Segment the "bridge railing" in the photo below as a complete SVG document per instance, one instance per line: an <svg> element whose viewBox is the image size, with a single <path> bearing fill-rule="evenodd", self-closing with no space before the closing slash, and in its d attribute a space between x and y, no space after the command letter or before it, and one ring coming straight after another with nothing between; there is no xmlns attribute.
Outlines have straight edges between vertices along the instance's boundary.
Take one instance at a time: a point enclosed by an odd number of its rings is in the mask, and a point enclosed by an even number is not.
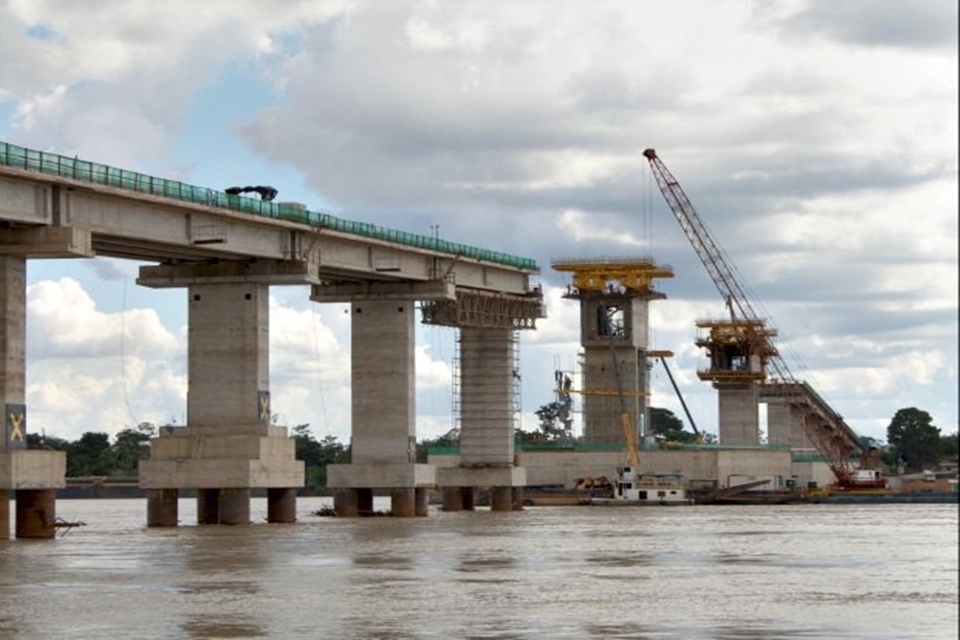
<svg viewBox="0 0 960 640"><path fill-rule="evenodd" d="M399 231L368 223L345 220L328 213L310 211L295 205L255 199L166 179L70 157L26 148L0 141L0 164L15 168L187 202L303 224L358 236L388 241L419 248L501 264L525 270L538 271L535 260L442 240L435 237Z"/></svg>

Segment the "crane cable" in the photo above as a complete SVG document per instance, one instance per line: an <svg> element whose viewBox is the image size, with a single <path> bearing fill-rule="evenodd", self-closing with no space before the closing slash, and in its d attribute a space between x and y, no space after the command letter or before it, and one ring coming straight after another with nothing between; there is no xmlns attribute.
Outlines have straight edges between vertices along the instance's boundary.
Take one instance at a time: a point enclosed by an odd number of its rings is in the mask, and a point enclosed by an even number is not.
<svg viewBox="0 0 960 640"><path fill-rule="evenodd" d="M317 386L320 403L321 417L323 424L324 432L328 435L330 435L323 389L321 361L317 328L317 303L310 304L311 314L311 327L313 338L316 365L317 367Z"/></svg>
<svg viewBox="0 0 960 640"><path fill-rule="evenodd" d="M122 390L127 410L133 421L134 427L140 423L134 412L130 400L126 383L125 364L125 317L127 301L126 300L126 293L127 281L124 277L122 292L122 307L120 317L120 370Z"/></svg>

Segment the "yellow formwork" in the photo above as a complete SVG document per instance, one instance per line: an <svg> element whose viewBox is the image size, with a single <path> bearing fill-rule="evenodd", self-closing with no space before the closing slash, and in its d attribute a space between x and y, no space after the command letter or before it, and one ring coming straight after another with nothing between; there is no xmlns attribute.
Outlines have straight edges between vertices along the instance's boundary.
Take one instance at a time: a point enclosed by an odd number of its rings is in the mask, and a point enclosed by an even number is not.
<svg viewBox="0 0 960 640"><path fill-rule="evenodd" d="M645 291L652 290L652 279L657 278L673 278L673 269L668 266L655 264L650 258L636 259L558 260L553 262L552 266L556 271L573 272L573 286L584 292L602 292L617 283L628 290Z"/></svg>

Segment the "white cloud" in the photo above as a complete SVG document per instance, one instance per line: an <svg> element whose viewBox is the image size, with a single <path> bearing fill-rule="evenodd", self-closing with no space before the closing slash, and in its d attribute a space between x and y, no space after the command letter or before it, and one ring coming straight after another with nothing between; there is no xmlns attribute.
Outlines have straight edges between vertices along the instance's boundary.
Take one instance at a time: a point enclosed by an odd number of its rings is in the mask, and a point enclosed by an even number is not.
<svg viewBox="0 0 960 640"><path fill-rule="evenodd" d="M949 3L887 1L897 12L879 3L693 1L677 3L569 2L359 2L267 3L250 0L151 3L12 0L0 8L0 101L14 142L129 168L176 167L178 175L219 161L250 165L270 181L291 169L303 176L308 198L341 207L339 214L417 233L438 224L444 238L535 258L542 266L549 316L523 337L524 405L547 402L555 360L576 360L576 303L559 297L566 275L550 272L552 257L649 254L674 267L676 277L660 286L671 298L652 306L658 346L676 351L673 370L701 412L715 412L712 390L694 377L698 359L691 319L724 311L709 280L661 199L639 154L646 145L656 147L772 318L855 426L873 429L902 406L927 407L948 430L957 424L957 102L956 9ZM30 347L35 375L53 375L54 356L105 358L112 364L87 380L65 360L55 365L77 376L57 389L32 376L35 391L77 407L82 401L68 384L94 395L90 421L124 421L123 388L103 384L122 362L117 347L123 335L127 384L143 380L163 396L152 416L183 388L181 330L165 329L143 308L120 315L103 311L102 293L83 294L65 283L36 283ZM287 419L341 431L348 422L348 318L275 294L272 359L274 406ZM445 426L428 405L441 406L448 357L423 343L417 351L424 425ZM247 123L218 116L234 100L250 100ZM227 82L245 85L218 102L200 94ZM662 375L653 398L677 406ZM196 128L197 104L214 105ZM64 324L76 313L84 322Z"/></svg>

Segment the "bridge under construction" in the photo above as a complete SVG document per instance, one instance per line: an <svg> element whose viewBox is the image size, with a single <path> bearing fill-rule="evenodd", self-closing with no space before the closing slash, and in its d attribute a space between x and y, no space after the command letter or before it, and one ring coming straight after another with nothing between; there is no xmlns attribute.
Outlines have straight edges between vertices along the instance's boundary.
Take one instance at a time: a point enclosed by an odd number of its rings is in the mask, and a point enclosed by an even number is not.
<svg viewBox="0 0 960 640"><path fill-rule="evenodd" d="M251 489L266 489L269 522L294 522L297 489L303 485L304 469L285 428L271 424L268 299L270 286L308 285L310 301L351 305L351 462L327 467L338 516L372 514L374 493L389 493L394 517L426 516L428 490L440 488L446 510L472 509L477 488L490 489L492 511L511 511L523 504L523 488L577 467L518 454L514 442L516 333L533 329L544 314L542 291L530 281L540 271L534 260L339 218L276 199L273 187L234 187L218 191L0 142L0 387L6 424L0 444L0 538L10 537L10 494L15 500L15 529L17 538L52 538L56 528L56 490L65 486L65 454L27 449L26 362L26 263L34 259L111 257L141 261L137 283L143 287L184 289L188 308L188 384L186 425L161 428L139 470L139 486L147 491L147 526L177 526L180 491L195 490L199 524L248 524ZM718 391L720 451L678 459L662 455L651 470L717 479L745 473L798 476L793 450L813 450L841 484L850 480L854 464L865 458L857 435L811 386L792 377L775 344L776 331L754 312L733 272L679 185L652 149L643 152L671 209L721 293L731 317L699 322L710 365L697 373ZM649 345L649 302L665 298L653 280L673 277L673 269L645 258L556 260L553 269L574 274L566 298L579 301L585 367L585 440L591 445L633 449L648 431L649 364L664 355ZM415 311L419 305L424 322L458 329L460 447L455 458L416 462ZM758 405L768 403L768 446L759 449Z"/></svg>
<svg viewBox="0 0 960 640"><path fill-rule="evenodd" d="M214 190L0 142L0 389L7 425L0 443L0 537L10 536L10 491L14 495L17 538L53 537L56 523L56 489L64 487L64 453L26 449L28 427L25 391L26 261L36 259L113 257L143 261L137 283L148 288L183 288L188 302L188 368L187 425L161 428L140 468L139 485L148 491L147 525L176 526L179 490L196 489L199 524L249 523L251 489L267 489L269 522L294 521L297 489L303 485L304 468L284 427L271 425L268 292L271 285L308 285L313 302L349 302L352 321L352 402L351 463L328 467L328 485L334 489L337 514L348 516L372 512L373 491L390 492L394 516L426 515L427 489L439 486L455 497L478 487L491 488L495 510L513 510L527 478L514 461L512 421L495 412L464 412L462 423L463 462L458 468L439 470L415 460L414 337L416 303L422 303L426 321L459 328L464 406L512 406L515 331L533 329L543 313L542 294L529 280L540 269L529 259L343 219L274 200L275 189L259 199L243 196L244 189Z"/></svg>

